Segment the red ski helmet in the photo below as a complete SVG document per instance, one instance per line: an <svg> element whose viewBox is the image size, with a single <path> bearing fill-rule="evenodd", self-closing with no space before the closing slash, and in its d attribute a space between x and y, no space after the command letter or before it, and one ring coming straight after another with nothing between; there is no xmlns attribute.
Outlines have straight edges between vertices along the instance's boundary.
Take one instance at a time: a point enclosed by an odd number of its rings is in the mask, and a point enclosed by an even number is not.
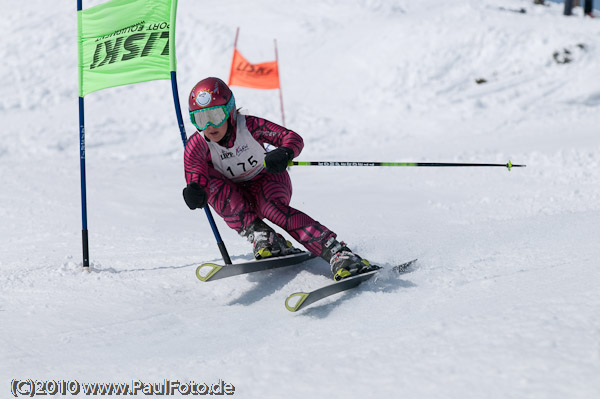
<svg viewBox="0 0 600 399"><path fill-rule="evenodd" d="M189 111L191 122L197 129L201 131L205 129L210 125L217 127L222 126L230 117L233 123L236 115L235 108L235 100L232 92L228 86L220 79L215 77L209 77L198 82L191 91L189 98Z"/></svg>

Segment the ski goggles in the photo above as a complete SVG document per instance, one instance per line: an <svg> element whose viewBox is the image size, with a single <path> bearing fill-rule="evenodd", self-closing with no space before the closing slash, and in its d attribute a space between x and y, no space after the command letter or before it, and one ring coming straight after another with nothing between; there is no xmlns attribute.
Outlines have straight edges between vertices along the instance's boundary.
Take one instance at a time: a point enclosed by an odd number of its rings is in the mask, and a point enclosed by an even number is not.
<svg viewBox="0 0 600 399"><path fill-rule="evenodd" d="M233 95L225 106L223 105L206 108L189 112L192 124L200 131L204 130L210 126L218 127L222 126L229 117L230 113L235 107L235 101Z"/></svg>

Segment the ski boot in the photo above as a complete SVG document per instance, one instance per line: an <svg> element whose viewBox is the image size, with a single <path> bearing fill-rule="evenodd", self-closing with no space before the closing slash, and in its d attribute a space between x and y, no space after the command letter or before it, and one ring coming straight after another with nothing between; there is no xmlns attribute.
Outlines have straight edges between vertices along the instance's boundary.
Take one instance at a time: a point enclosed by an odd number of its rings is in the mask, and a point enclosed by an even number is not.
<svg viewBox="0 0 600 399"><path fill-rule="evenodd" d="M247 229L243 230L240 234L248 239L253 245L253 253L256 260L264 259L272 257L282 256L298 252L299 250L293 247L292 243L288 241L280 234L278 234L262 220L255 220Z"/></svg>
<svg viewBox="0 0 600 399"><path fill-rule="evenodd" d="M326 244L321 257L330 263L332 273L335 281L339 281L348 277L363 273L372 267L369 262L351 251L344 242L339 242L332 237Z"/></svg>

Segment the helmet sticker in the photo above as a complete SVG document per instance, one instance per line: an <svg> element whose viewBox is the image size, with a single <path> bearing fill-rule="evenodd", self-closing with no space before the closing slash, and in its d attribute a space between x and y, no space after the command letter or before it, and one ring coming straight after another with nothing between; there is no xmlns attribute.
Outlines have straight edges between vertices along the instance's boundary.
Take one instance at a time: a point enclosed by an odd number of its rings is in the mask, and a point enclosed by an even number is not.
<svg viewBox="0 0 600 399"><path fill-rule="evenodd" d="M196 98L196 102L199 106L204 107L208 105L209 105L212 100L212 94L207 91L203 91L199 93L198 94Z"/></svg>

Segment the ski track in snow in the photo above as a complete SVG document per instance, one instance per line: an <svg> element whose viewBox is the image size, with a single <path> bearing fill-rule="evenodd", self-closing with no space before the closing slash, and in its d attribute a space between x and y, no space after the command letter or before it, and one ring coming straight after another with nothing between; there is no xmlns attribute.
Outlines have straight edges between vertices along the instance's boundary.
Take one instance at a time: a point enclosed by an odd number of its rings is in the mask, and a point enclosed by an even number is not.
<svg viewBox="0 0 600 399"><path fill-rule="evenodd" d="M253 63L273 59L272 39L277 38L287 126L303 135L306 147L298 160L483 162L527 164L521 168L393 168L293 167L290 171L294 185L292 204L331 228L358 253L377 264L392 265L418 257L417 265L398 277L385 273L355 289L326 299L294 314L283 308L286 295L330 283L329 266L318 258L297 266L205 283L195 279L195 269L202 262L220 262L220 255L203 212L190 212L181 199L183 184L182 148L167 80L103 90L86 96L86 154L91 272L81 272L81 220L77 118L76 5L32 0L15 8L2 2L1 45L0 139L0 396L8 397L11 379L76 380L83 382L159 382L166 379L214 383L222 379L235 385L238 398L367 397L452 398L600 398L600 245L600 143L597 135L600 104L598 20L562 16L562 3L536 7L528 0L465 0L460 2L395 0L307 1L296 4L269 0L196 3L180 0L177 29L178 82L182 105L192 84L208 75L227 79L236 27L241 27L239 49ZM246 112L281 122L276 92L234 88L237 102ZM251 259L249 244L216 220L233 262ZM556 63L568 50L570 63ZM524 7L526 14L507 11ZM83 7L102 3L90 0Z"/></svg>

